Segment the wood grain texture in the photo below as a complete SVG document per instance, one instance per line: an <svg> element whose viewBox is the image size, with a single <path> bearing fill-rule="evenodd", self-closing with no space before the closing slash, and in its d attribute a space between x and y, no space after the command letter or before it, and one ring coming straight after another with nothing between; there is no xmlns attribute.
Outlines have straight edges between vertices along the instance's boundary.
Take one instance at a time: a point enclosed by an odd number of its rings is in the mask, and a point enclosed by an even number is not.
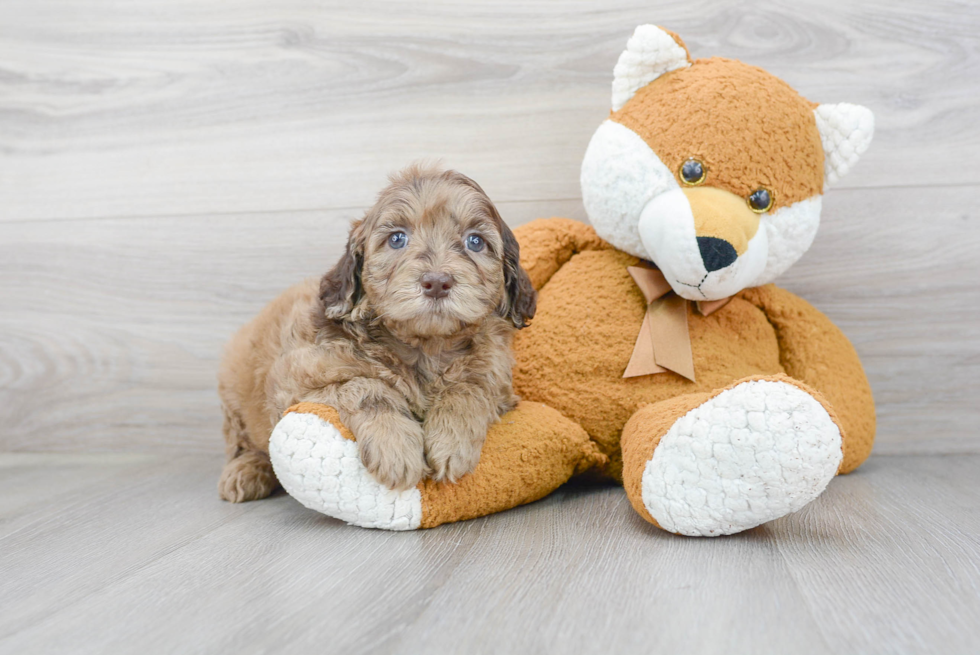
<svg viewBox="0 0 980 655"><path fill-rule="evenodd" d="M214 485L221 462L218 456L164 456L102 463L88 455L0 455L0 471L19 471L20 483L48 499L43 505L6 503L0 511L0 653L210 652L535 653L970 653L980 644L980 521L978 517L980 456L898 456L873 459L861 472L834 480L825 494L803 511L741 535L715 539L687 539L658 531L635 515L619 487L566 487L541 502L502 514L422 532L392 533L350 527L305 509L286 495L237 506L218 501Z"/></svg>
<svg viewBox="0 0 980 655"><path fill-rule="evenodd" d="M281 290L305 276L321 274L341 253L347 222L369 205L389 171L416 157L436 156L476 177L514 226L539 215L584 217L578 185L579 163L589 137L608 110L612 66L635 24L654 21L681 32L695 56L730 56L764 66L816 100L863 102L878 115L875 143L853 172L826 197L824 223L813 249L781 282L827 312L855 342L871 378L881 416L877 453L980 452L980 310L977 207L980 197L980 137L976 109L980 93L980 7L970 2L691 2L652 7L628 2L434 2L408 7L390 0L348 3L307 0L211 2L190 1L6 0L0 11L0 451L220 451L215 372L222 345L234 330Z"/></svg>
<svg viewBox="0 0 980 655"><path fill-rule="evenodd" d="M621 0L610 2L435 2L407 6L394 0L355 2L311 0L214 2L135 0L124 5L106 0L6 0L0 7L0 153L0 220L172 215L358 207L368 204L389 171L417 157L439 157L481 181L493 197L506 201L579 198L578 168L590 135L609 110L612 67L635 25L649 21L668 26L684 37L695 57L730 56L771 70L815 101L864 103L875 110L879 124L874 146L844 183L847 187L972 184L980 163L976 102L980 87L980 58L977 48L980 8L969 0L840 2L796 1L723 3L709 0L652 5Z"/></svg>

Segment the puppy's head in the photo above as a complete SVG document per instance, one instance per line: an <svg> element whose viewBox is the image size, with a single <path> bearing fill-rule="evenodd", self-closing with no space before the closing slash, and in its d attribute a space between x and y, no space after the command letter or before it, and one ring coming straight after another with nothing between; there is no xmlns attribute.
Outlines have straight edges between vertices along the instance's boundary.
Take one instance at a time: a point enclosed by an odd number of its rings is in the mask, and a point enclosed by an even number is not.
<svg viewBox="0 0 980 655"><path fill-rule="evenodd" d="M497 312L521 329L534 314L537 296L528 277L519 264L519 249L516 239L478 183L459 173L413 165L395 176L365 217L352 226L345 254L335 268L325 275L320 285L325 317L332 320L355 321L378 319L417 337L448 336Z"/></svg>

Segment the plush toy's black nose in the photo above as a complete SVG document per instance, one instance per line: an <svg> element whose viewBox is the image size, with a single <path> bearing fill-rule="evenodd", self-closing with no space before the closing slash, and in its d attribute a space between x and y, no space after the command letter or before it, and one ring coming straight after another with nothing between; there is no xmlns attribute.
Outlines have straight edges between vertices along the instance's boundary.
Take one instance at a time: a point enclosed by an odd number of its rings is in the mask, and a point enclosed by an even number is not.
<svg viewBox="0 0 980 655"><path fill-rule="evenodd" d="M424 295L433 298L442 298L448 295L455 282L454 278L450 274L439 272L430 272L423 275L420 280Z"/></svg>
<svg viewBox="0 0 980 655"><path fill-rule="evenodd" d="M712 237L697 237L697 242L703 262L708 272L713 272L727 267L736 261L738 256L734 247L729 243L723 239Z"/></svg>

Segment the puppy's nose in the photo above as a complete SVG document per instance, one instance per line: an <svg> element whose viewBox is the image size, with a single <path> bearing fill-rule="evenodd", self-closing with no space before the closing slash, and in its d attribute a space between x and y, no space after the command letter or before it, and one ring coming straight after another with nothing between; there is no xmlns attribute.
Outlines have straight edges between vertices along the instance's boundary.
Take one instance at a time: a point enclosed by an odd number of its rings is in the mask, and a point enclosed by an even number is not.
<svg viewBox="0 0 980 655"><path fill-rule="evenodd" d="M722 239L714 237L697 237L697 244L705 267L708 272L713 272L727 267L736 261L738 256L734 247L729 243Z"/></svg>
<svg viewBox="0 0 980 655"><path fill-rule="evenodd" d="M455 282L454 278L449 274L441 272L430 272L424 274L420 280L423 292L427 296L433 298L442 298L448 295Z"/></svg>

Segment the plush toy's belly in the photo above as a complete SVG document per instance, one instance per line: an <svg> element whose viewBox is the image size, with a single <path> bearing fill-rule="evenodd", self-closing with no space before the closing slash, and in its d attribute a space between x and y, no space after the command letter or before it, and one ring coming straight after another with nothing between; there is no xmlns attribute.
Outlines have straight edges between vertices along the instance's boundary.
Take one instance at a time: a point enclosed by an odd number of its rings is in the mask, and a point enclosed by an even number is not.
<svg viewBox="0 0 980 655"><path fill-rule="evenodd" d="M643 297L625 268L638 262L637 258L615 250L585 251L574 256L540 289L537 312L531 325L518 333L514 344L517 363L514 370L515 389L522 398L546 403L582 425L612 460L606 473L617 479L621 478L620 432L629 418L640 406L685 394L718 389L749 375L782 373L776 333L761 310L739 296L706 318L693 311L688 315L696 383L671 372L627 379L622 377L633 350L646 308Z"/></svg>

